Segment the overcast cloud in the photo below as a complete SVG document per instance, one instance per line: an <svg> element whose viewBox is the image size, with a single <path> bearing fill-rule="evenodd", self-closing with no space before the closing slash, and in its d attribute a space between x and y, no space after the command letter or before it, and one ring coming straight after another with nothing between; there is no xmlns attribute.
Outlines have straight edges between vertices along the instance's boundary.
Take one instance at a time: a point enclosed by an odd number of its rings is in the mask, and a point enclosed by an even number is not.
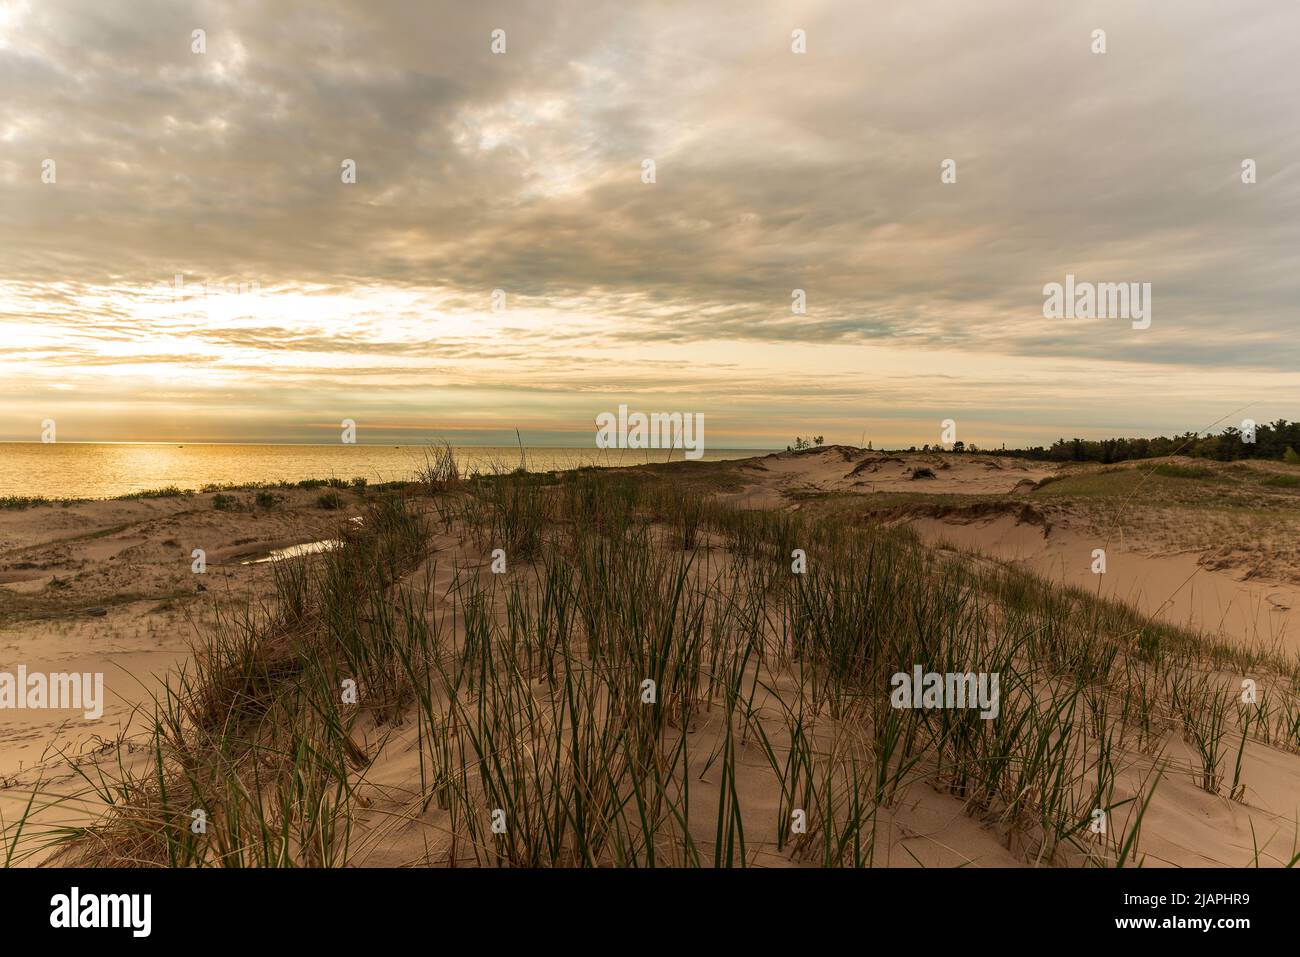
<svg viewBox="0 0 1300 957"><path fill-rule="evenodd" d="M1288 0L1044 3L1039 0L860 2L218 2L0 2L0 439L37 440L42 418L58 418L64 440L330 440L341 416L358 420L363 441L525 430L590 435L595 414L618 403L705 412L713 442L765 445L815 430L834 440L932 441L940 418L954 417L980 442L1049 441L1057 436L1202 429L1221 416L1300 417L1300 123L1300 6ZM1043 285L1070 274L1087 281L1152 283L1153 321L1043 319ZM172 300L164 291L179 273L189 283L256 283L257 294ZM807 290L807 314L791 314L794 288ZM957 183L940 183L940 163L956 160ZM807 54L791 53L793 29L807 31ZM1258 163L1258 183L1241 183L1244 159ZM507 52L491 54L491 32L506 30ZM340 182L344 159L357 162L356 185ZM1095 28L1106 30L1106 54L1089 51ZM207 53L192 53L192 30L206 30ZM640 181L645 158L656 162L657 183ZM491 290L505 290L507 310L491 311ZM57 182L41 182L44 160L56 161Z"/></svg>

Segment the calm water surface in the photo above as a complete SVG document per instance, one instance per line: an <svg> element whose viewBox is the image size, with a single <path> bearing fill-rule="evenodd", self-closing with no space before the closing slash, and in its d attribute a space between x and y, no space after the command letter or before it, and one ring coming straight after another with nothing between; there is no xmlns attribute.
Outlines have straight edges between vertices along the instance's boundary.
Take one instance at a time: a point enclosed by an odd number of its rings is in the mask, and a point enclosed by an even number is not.
<svg viewBox="0 0 1300 957"><path fill-rule="evenodd" d="M428 446L306 445L184 445L160 444L0 443L0 496L42 496L48 498L105 498L169 486L198 490L211 483L216 485L363 477L372 483L411 479L432 452ZM615 466L667 461L668 450L610 450L567 448L526 448L526 466L532 471L575 468L586 465ZM511 470L521 465L519 447L463 447L455 450L462 469ZM703 454L706 461L742 458L767 454L768 450L716 449ZM682 460L682 450L673 450L672 461Z"/></svg>

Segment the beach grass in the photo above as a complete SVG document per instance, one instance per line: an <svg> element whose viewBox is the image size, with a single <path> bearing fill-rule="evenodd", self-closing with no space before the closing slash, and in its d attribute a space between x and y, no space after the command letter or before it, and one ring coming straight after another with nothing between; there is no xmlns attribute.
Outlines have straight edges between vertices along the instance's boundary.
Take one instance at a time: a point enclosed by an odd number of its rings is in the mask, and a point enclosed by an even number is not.
<svg viewBox="0 0 1300 957"><path fill-rule="evenodd" d="M432 458L421 484L366 497L360 520L339 530L344 547L275 564L274 597L237 615L224 614L201 648L152 703L148 771L82 766L82 792L33 800L21 821L6 825L10 859L104 866L339 866L368 863L400 827L420 833L423 865L740 867L777 860L834 867L879 865L913 851L899 839L897 816L917 787L940 793L1026 865L1132 866L1143 862L1141 824L1161 782L1182 775L1206 792L1243 800L1251 782L1241 756L1248 745L1300 753L1300 662L1226 645L1145 617L1129 607L957 552L926 549L909 530L818 513L728 506L703 482L674 482L657 469L463 475L449 454ZM998 716L990 721L973 708L898 708L891 700L891 680L920 666L929 672L998 674ZM372 780L399 735L416 754L412 780L378 826L366 813L376 799ZM1257 704L1236 705L1241 675L1251 675L1265 691ZM94 824L65 824L58 813L71 804L96 816Z"/></svg>

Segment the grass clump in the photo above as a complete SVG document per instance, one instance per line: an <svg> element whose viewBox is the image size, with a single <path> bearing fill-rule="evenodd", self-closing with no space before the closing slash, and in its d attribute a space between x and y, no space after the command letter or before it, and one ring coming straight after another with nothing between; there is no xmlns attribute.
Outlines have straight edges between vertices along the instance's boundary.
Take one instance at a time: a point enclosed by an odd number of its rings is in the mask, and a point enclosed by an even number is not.
<svg viewBox="0 0 1300 957"><path fill-rule="evenodd" d="M141 490L121 496L122 499L131 500L150 499L171 498L191 496L195 493L191 490L183 489L175 485L171 485L160 488Z"/></svg>
<svg viewBox="0 0 1300 957"><path fill-rule="evenodd" d="M450 444L444 443L425 450L423 465L417 469L417 479L430 495L456 487L462 477L461 470L454 451Z"/></svg>
<svg viewBox="0 0 1300 957"><path fill-rule="evenodd" d="M0 498L0 509L25 510L29 508L53 504L51 500L42 496L5 496Z"/></svg>

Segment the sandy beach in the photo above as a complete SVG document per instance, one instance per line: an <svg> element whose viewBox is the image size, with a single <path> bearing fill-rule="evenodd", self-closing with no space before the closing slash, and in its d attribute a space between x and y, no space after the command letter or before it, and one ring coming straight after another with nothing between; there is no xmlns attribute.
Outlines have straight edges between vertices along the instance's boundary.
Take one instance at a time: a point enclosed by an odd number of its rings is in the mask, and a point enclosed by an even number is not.
<svg viewBox="0 0 1300 957"><path fill-rule="evenodd" d="M285 596L279 570L328 567L337 558L321 545L358 535L379 501L393 499L423 519L420 550L384 589L389 601L412 605L454 660L468 653L480 608L494 628L510 628L520 595L544 589L551 544L520 552L503 527L487 532L466 503L494 501L489 487L525 479L501 475L479 487L342 489L322 508L322 490L288 490L258 504L257 492L197 494L146 500L114 500L0 511L0 648L6 668L21 661L30 671L103 673L108 696L101 721L58 710L0 712L0 808L8 825L22 818L34 788L52 806L32 816L28 834L40 835L40 822L102 827L117 813L87 792L86 779L151 774L150 730L168 680L175 694L217 633L263 635ZM655 561L691 561L681 581L706 596L753 562L722 529L703 520L686 550L671 544L676 521L665 510L676 486L690 487L732 515L805 517L913 541L933 567L1027 571L1051 588L1109 600L1206 643L1185 668L1230 689L1251 675L1276 695L1289 695L1300 647L1294 616L1300 579L1284 547L1269 564L1270 578L1244 557L1229 562L1230 536L1205 550L1148 533L1171 508L1212 521L1219 488L1212 476L1178 506L1166 500L1170 481L1153 471L1140 498L1123 491L1133 469L1057 466L982 455L879 453L839 446L732 461L541 475L542 494L559 503L576 483L636 483L650 490L644 528ZM1290 860L1300 806L1300 742L1273 731L1244 740L1233 794L1225 782L1205 788L1194 743L1173 719L1130 741L1125 718L1114 753L1116 802L1139 796L1160 780L1141 822L1141 860L1149 866L1280 864ZM802 842L765 836L790 811L771 758L795 753L788 708L809 700L808 676L772 624L758 632L764 658L739 665L738 680L750 686L745 718L727 718L708 682L689 693L695 703L661 730L665 747L682 731L677 778L691 780L691 806L709 808L734 799L748 864L782 866L816 863ZM348 863L364 866L484 861L492 841L429 805L430 712L421 718L417 694L388 692L372 707L363 706L348 710L348 739L358 756L343 814L353 835ZM1089 856L1068 842L1047 847L992 806L973 809L970 797L940 785L924 752L872 815L871 861L878 866L1011 866L1084 863ZM815 753L838 754L881 719L838 715L834 707L806 725ZM711 856L717 836L704 815L661 853L681 863L685 846ZM559 704L531 656L533 675L524 683L545 727ZM536 533L561 548L567 523L594 519L556 507ZM80 840L61 852L63 861L98 860L104 848ZM1276 529L1279 543L1293 535L1300 513L1289 494L1279 503L1290 525ZM1070 493L1097 481L1118 483L1115 497ZM506 575L493 574L495 535L510 563ZM723 780L712 769L721 751L734 758ZM1106 550L1105 574L1093 572L1095 548ZM736 610L718 621L730 629L748 613ZM194 549L205 552L206 570L194 572ZM1220 758L1237 761L1233 738ZM49 857L33 843L30 863ZM427 681L442 672L430 658ZM638 602L656 604L652 586ZM1124 656L1141 643L1130 634Z"/></svg>

